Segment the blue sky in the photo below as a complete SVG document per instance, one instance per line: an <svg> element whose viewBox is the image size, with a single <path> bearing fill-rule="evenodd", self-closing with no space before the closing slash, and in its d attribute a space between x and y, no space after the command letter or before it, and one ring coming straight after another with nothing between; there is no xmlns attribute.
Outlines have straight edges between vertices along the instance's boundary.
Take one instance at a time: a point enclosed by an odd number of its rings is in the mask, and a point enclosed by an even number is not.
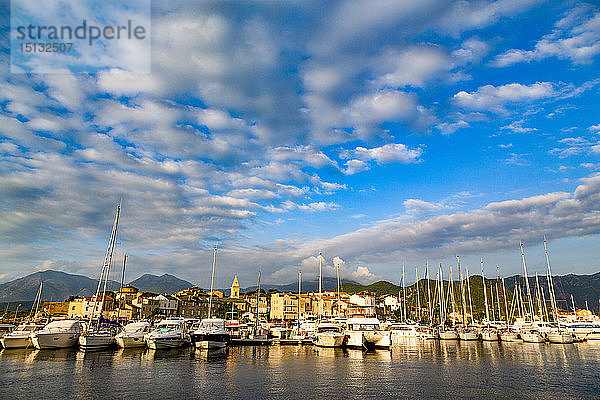
<svg viewBox="0 0 600 400"><path fill-rule="evenodd" d="M220 244L217 283L226 287L237 273L242 286L252 285L260 265L265 281L289 283L301 269L305 277L315 276L318 252L322 250L331 276L335 256L342 263L343 277L365 283L380 279L397 282L403 261L411 272L406 281L414 281L414 266L452 264L458 253L472 272L479 271L479 257L486 259L486 274L494 275L498 263L504 276L520 272L519 239L525 242L530 271L544 271L543 234L549 237L554 273L597 273L600 224L600 129L599 94L600 10L595 2L512 0L460 2L372 0L368 1L236 2L173 2L151 5L151 73L140 73L136 62L147 56L133 45L114 65L90 65L96 60L83 53L75 65L49 74L10 74L7 32L0 86L0 283L39 270L52 269L97 276L116 205L123 198L119 253L129 252L129 278L146 273L170 273L204 286L208 284L213 245Z"/></svg>

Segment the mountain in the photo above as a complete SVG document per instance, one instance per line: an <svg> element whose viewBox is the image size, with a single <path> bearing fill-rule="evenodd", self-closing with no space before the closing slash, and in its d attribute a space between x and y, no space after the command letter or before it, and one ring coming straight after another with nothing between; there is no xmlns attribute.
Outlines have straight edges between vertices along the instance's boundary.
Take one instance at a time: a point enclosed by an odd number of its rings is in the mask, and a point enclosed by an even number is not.
<svg viewBox="0 0 600 400"><path fill-rule="evenodd" d="M95 293L97 286L97 280L92 279L85 276L66 273L58 271L46 270L48 271L37 272L0 285L0 302L23 301L30 301L34 299L40 286L40 281L43 281L42 300L49 301L49 300L62 301L71 296L90 296ZM119 287L115 281L109 281L109 288L112 289Z"/></svg>
<svg viewBox="0 0 600 400"><path fill-rule="evenodd" d="M64 301L71 296L93 296L97 288L97 280L81 275L71 274L59 271L47 270L48 271L37 272L0 285L0 302L31 302L35 297L41 281L43 281L42 300ZM173 293L193 286L193 284L168 274L160 276L146 274L130 283L130 284L142 291L157 293ZM108 290L118 290L120 283L113 281L109 281Z"/></svg>
<svg viewBox="0 0 600 400"><path fill-rule="evenodd" d="M131 285L141 291L156 293L160 294L165 293L171 294L194 286L193 284L169 274L164 274L160 276L149 274L144 274L143 276L129 283Z"/></svg>
<svg viewBox="0 0 600 400"><path fill-rule="evenodd" d="M270 290L282 292L298 292L298 282L279 285L273 284L261 284L261 289L262 289L268 292ZM303 293L310 292L318 292L318 279L307 281L301 281L301 289ZM337 289L337 278L329 277L324 277L322 280L322 287L324 291L332 291ZM241 290L243 293L256 291L257 286L251 286ZM358 283L350 281L342 280L343 289L346 290L346 284L359 285Z"/></svg>

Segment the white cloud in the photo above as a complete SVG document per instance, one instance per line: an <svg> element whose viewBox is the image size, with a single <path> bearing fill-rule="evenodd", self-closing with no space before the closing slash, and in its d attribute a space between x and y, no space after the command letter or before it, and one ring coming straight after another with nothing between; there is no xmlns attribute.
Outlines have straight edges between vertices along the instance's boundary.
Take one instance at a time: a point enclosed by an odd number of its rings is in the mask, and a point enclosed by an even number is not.
<svg viewBox="0 0 600 400"><path fill-rule="evenodd" d="M508 84L500 86L487 85L480 87L477 91L471 92L461 91L454 95L453 99L456 104L465 108L477 110L483 110L502 111L505 105L513 103L527 103L539 100L553 97L557 94L552 84L548 82L539 82L531 85L525 85L517 83Z"/></svg>
<svg viewBox="0 0 600 400"><path fill-rule="evenodd" d="M600 14L592 8L584 6L571 10L569 15L557 22L553 33L546 35L536 43L533 50L511 49L502 54L498 55L491 64L497 67L504 67L523 62L539 61L551 57L556 57L560 59L568 59L575 63L589 63L600 51Z"/></svg>

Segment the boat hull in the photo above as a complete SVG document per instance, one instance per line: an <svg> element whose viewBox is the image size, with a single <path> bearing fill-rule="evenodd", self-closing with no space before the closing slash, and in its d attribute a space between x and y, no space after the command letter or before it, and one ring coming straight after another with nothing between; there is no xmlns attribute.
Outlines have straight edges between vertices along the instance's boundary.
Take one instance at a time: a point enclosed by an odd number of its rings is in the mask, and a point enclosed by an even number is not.
<svg viewBox="0 0 600 400"><path fill-rule="evenodd" d="M459 338L458 332L451 330L439 330L438 335L440 340L458 340Z"/></svg>
<svg viewBox="0 0 600 400"><path fill-rule="evenodd" d="M498 333L495 331L484 331L481 333L481 337L483 341L493 342L494 341L498 341L499 339Z"/></svg>
<svg viewBox="0 0 600 400"><path fill-rule="evenodd" d="M230 334L214 333L205 334L199 333L192 333L191 340L195 347L205 349L222 348L226 347L230 340Z"/></svg>
<svg viewBox="0 0 600 400"><path fill-rule="evenodd" d="M80 336L78 340L79 346L82 350L94 350L105 349L113 347L116 345L115 337L111 335L107 334L106 335L102 334L85 334Z"/></svg>
<svg viewBox="0 0 600 400"><path fill-rule="evenodd" d="M475 341L479 339L479 335L475 332L471 331L467 331L465 332L459 332L459 339L463 341Z"/></svg>
<svg viewBox="0 0 600 400"><path fill-rule="evenodd" d="M128 336L117 336L115 340L117 345L122 348L134 348L145 347L146 343L143 337L143 336L134 337Z"/></svg>
<svg viewBox="0 0 600 400"><path fill-rule="evenodd" d="M32 346L31 339L29 335L24 335L14 336L10 335L4 337L0 339L0 342L3 348L8 349L27 348Z"/></svg>
<svg viewBox="0 0 600 400"><path fill-rule="evenodd" d="M319 333L316 338L314 342L315 345L321 347L341 347L344 345L345 335L341 333Z"/></svg>
<svg viewBox="0 0 600 400"><path fill-rule="evenodd" d="M146 340L146 342L148 347L153 350L164 349L178 348L186 346L189 343L185 340L180 338L150 338Z"/></svg>
<svg viewBox="0 0 600 400"><path fill-rule="evenodd" d="M569 344L574 342L574 339L572 334L567 332L551 332L547 334L547 338L550 343L561 344Z"/></svg>
<svg viewBox="0 0 600 400"><path fill-rule="evenodd" d="M520 336L523 341L523 342L532 343L541 343L545 342L545 338L540 333L536 332L521 332Z"/></svg>
<svg viewBox="0 0 600 400"><path fill-rule="evenodd" d="M74 347L77 345L80 334L78 333L68 333L64 332L62 333L38 333L32 336L32 342L35 348L40 349L48 349L69 348Z"/></svg>
<svg viewBox="0 0 600 400"><path fill-rule="evenodd" d="M504 342L517 342L521 341L521 339L518 334L519 333L513 332L501 332L500 335L500 340Z"/></svg>

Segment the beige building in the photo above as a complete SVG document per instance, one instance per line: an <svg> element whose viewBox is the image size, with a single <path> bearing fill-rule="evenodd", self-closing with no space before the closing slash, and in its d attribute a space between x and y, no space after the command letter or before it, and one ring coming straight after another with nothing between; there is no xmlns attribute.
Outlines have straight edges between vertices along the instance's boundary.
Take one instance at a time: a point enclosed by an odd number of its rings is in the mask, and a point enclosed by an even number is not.
<svg viewBox="0 0 600 400"><path fill-rule="evenodd" d="M299 299L298 294L288 293L273 293L270 297L269 318L272 320L293 320L298 319L298 314L301 317L312 313L312 299L310 295L304 294L300 295L300 310L298 309Z"/></svg>

